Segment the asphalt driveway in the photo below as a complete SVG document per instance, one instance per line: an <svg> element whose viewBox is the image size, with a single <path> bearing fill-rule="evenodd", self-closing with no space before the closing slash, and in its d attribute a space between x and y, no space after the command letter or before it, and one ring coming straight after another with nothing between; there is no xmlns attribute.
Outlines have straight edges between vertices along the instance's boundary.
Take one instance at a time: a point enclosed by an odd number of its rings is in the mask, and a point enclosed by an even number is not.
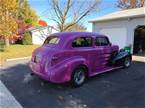
<svg viewBox="0 0 145 108"><path fill-rule="evenodd" d="M67 84L57 85L59 84L53 84L42 80L35 76L30 76L31 71L27 65L27 61L20 61L18 62L14 61L16 62L11 62L6 64L5 69L2 69L0 73L0 79L10 91L18 101L24 108L145 108L145 63L141 62L133 62L132 66L130 68L124 69L120 69L99 75L95 77L89 79L82 87L78 88L73 88Z"/></svg>

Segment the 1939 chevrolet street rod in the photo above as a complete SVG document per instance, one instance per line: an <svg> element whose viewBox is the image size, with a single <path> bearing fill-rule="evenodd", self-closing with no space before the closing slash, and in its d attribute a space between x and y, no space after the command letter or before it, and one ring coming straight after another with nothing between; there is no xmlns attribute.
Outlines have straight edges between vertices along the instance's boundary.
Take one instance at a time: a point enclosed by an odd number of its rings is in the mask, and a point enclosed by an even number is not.
<svg viewBox="0 0 145 108"><path fill-rule="evenodd" d="M85 82L86 78L89 77L96 75L100 73L107 72L114 69L122 67L129 67L131 63L132 58L130 53L123 51L119 51L119 47L116 45L112 45L109 40L108 37L102 34L89 32L63 32L59 33L51 34L45 41L43 45L35 50L32 55L32 58L29 65L32 70L32 73L35 74L43 79L44 79L51 82L58 83L70 82L76 87L80 86L81 85Z"/></svg>

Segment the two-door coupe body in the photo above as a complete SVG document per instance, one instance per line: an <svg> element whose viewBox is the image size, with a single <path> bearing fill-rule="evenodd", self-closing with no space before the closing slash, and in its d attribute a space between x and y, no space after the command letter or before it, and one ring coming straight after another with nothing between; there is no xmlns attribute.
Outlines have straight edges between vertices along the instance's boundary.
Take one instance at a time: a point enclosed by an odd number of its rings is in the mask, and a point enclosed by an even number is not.
<svg viewBox="0 0 145 108"><path fill-rule="evenodd" d="M107 72L114 69L121 67L129 67L131 63L131 56L132 55L127 52L123 52L119 51L119 47L116 45L112 45L109 41L108 37L102 34L89 32L63 32L59 33L51 34L45 41L43 45L35 50L32 55L32 58L29 65L32 70L33 74L35 74L45 80L56 83L62 83L66 82L71 81L74 86L78 86L82 85L87 77L90 77L100 73Z"/></svg>

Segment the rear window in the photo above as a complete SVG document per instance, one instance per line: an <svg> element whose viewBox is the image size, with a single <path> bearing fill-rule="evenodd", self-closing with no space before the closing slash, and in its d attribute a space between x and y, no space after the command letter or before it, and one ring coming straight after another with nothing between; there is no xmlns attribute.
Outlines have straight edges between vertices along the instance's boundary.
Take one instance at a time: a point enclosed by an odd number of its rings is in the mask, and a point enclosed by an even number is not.
<svg viewBox="0 0 145 108"><path fill-rule="evenodd" d="M58 44L60 39L59 37L55 36L49 36L49 38L48 36L44 42L44 44Z"/></svg>
<svg viewBox="0 0 145 108"><path fill-rule="evenodd" d="M80 37L78 38L77 38L73 41L72 46L73 47L91 47L92 45L92 38L90 37Z"/></svg>

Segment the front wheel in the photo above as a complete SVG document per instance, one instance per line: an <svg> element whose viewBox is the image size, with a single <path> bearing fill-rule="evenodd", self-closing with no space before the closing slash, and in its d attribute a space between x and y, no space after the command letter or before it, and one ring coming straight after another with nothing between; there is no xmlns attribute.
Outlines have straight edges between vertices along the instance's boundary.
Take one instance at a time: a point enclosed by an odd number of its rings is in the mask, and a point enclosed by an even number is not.
<svg viewBox="0 0 145 108"><path fill-rule="evenodd" d="M123 61L123 65L126 69L127 68L131 65L131 58L127 56L127 58L126 56Z"/></svg>
<svg viewBox="0 0 145 108"><path fill-rule="evenodd" d="M72 83L74 87L78 87L84 84L86 77L86 69L84 67L80 66L81 67L76 68L73 73L72 76Z"/></svg>

